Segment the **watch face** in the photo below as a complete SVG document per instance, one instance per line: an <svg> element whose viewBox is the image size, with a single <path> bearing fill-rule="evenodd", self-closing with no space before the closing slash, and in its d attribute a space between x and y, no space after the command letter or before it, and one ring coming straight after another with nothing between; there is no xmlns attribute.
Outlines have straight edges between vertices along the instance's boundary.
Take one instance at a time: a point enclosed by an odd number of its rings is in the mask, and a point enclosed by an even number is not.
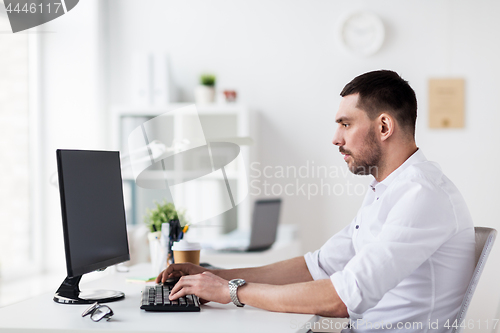
<svg viewBox="0 0 500 333"><path fill-rule="evenodd" d="M385 33L383 23L375 14L365 11L361 11L347 15L341 20L338 33L340 42L348 51L365 56L373 54L379 50L383 42Z"/></svg>
<svg viewBox="0 0 500 333"><path fill-rule="evenodd" d="M241 279L234 279L230 281L232 283L238 286L241 286L245 284L246 282L245 280Z"/></svg>

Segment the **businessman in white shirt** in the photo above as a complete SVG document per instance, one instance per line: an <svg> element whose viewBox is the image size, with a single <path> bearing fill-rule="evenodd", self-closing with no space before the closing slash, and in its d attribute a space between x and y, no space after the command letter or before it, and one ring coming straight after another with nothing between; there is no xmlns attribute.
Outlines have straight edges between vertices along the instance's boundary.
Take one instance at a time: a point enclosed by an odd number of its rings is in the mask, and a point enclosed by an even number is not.
<svg viewBox="0 0 500 333"><path fill-rule="evenodd" d="M416 145L414 136L417 113L417 103L414 91L397 73L390 71L374 71L359 76L346 85L341 93L342 98L336 117L337 128L333 140L351 172L361 175L370 175L374 178L360 210L353 221L330 239L318 250L303 256L261 267L229 270L210 270L189 264L173 264L158 276L157 283L170 277L183 275L172 291L171 300L187 294L195 294L204 300L225 303L245 304L272 311L319 314L323 316L351 318L353 332L379 332L386 330L413 332L446 332L456 316L474 268L474 228L468 209L459 191L443 173L436 163L428 161Z"/></svg>

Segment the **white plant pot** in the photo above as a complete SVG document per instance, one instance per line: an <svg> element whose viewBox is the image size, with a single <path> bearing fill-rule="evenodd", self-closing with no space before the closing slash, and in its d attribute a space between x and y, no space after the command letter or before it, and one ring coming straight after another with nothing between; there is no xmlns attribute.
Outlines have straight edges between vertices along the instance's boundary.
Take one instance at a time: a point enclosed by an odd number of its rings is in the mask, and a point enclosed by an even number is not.
<svg viewBox="0 0 500 333"><path fill-rule="evenodd" d="M151 266L151 272L152 276L156 276L167 267L167 256L166 249L162 245L160 241L161 232L157 231L159 232L149 233L148 236L150 250Z"/></svg>
<svg viewBox="0 0 500 333"><path fill-rule="evenodd" d="M207 86L201 85L200 85L195 88L195 102L198 104L209 104L214 102L215 100L215 89L216 88Z"/></svg>

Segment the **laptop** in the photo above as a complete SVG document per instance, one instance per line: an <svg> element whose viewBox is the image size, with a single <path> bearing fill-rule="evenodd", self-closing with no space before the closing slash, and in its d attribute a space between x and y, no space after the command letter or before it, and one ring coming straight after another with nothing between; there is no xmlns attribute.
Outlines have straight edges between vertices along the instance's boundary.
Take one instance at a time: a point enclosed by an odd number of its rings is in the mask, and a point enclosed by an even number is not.
<svg viewBox="0 0 500 333"><path fill-rule="evenodd" d="M255 202L252 220L251 230L246 232L241 230L236 230L220 237L203 243L203 248L220 251L235 252L262 251L269 249L273 245L276 240L278 226L282 199L262 199Z"/></svg>

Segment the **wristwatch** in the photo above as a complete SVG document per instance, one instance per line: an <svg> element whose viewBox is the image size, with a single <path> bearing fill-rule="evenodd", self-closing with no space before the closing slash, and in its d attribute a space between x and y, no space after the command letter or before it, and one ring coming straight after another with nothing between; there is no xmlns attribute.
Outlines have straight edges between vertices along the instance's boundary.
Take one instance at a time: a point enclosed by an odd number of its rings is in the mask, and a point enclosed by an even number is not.
<svg viewBox="0 0 500 333"><path fill-rule="evenodd" d="M234 279L229 281L229 290L231 299L234 304L239 307L242 307L246 304L241 303L238 298L237 293L238 288L246 284L246 281L242 279Z"/></svg>

